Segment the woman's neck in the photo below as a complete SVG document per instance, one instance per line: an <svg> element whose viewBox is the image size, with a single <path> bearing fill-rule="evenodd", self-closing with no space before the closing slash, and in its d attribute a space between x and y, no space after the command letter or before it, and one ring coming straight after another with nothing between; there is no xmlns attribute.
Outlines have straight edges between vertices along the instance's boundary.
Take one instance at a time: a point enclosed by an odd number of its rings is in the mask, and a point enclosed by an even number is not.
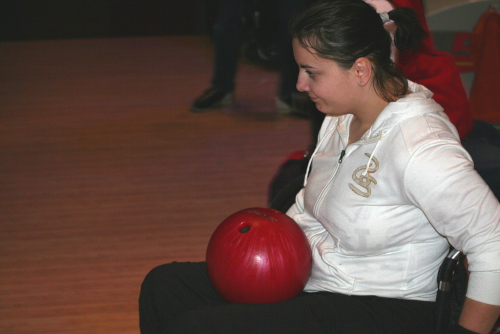
<svg viewBox="0 0 500 334"><path fill-rule="evenodd" d="M367 86L368 92L364 99L362 99L357 107L357 110L352 114L354 115L349 128L349 140L348 145L357 142L370 128L378 117L389 103L378 95L373 88L373 86ZM409 90L407 94L411 93ZM397 98L393 100L398 100Z"/></svg>
<svg viewBox="0 0 500 334"><path fill-rule="evenodd" d="M358 112L354 113L354 116L351 122L349 130L349 138L348 145L357 141L368 131L375 121L379 115L385 108L389 103L381 98L378 95L372 99L367 103L360 108Z"/></svg>

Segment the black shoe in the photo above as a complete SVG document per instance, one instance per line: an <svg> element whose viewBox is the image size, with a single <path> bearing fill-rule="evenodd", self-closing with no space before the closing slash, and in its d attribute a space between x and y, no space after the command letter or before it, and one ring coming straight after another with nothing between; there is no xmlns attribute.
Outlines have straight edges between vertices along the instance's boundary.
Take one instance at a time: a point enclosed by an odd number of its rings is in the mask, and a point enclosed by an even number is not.
<svg viewBox="0 0 500 334"><path fill-rule="evenodd" d="M192 112L199 113L205 112L209 111L213 109L220 108L230 105L234 102L232 93L227 93L219 90L215 88L210 88L204 92L201 96L196 99L190 109Z"/></svg>

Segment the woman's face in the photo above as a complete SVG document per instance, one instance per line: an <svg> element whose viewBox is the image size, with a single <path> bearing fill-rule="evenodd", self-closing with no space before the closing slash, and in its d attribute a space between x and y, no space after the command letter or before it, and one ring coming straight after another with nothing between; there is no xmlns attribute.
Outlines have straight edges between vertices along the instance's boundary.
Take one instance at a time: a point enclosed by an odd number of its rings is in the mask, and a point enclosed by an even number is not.
<svg viewBox="0 0 500 334"><path fill-rule="evenodd" d="M315 102L317 109L328 115L334 116L338 116L351 113L355 110L358 90L356 84L359 80L352 69L348 70L341 69L334 61L321 58L312 53L307 49L301 46L295 38L293 41L293 47L295 59L299 67L299 73L296 87L300 91L307 92L312 101Z"/></svg>

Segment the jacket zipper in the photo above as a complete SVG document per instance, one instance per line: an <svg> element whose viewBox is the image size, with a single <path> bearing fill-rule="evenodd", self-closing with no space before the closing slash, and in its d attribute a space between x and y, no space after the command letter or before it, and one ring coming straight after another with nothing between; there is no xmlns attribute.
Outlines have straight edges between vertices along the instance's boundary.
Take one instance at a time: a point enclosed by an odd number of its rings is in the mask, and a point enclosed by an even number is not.
<svg viewBox="0 0 500 334"><path fill-rule="evenodd" d="M325 186L319 196L315 204L313 212L316 217L318 214L320 204L323 202L324 198L330 187L334 179L346 153L346 151L344 148L341 152L338 162L339 162L334 172Z"/></svg>
<svg viewBox="0 0 500 334"><path fill-rule="evenodd" d="M339 164L342 163L344 157L346 152L344 148L341 152L339 160L338 159Z"/></svg>
<svg viewBox="0 0 500 334"><path fill-rule="evenodd" d="M321 192L314 206L313 212L315 216L318 216L319 211L319 207L323 201L325 196L331 185L337 173L341 163L342 163L346 153L346 147L341 151L337 167L329 180ZM374 142L380 141L380 139L383 135L383 133L379 132L376 136L370 140L366 140L363 142L357 142L358 145L367 144ZM345 143L344 139L342 138L343 142ZM312 159L314 157L311 157L311 161Z"/></svg>

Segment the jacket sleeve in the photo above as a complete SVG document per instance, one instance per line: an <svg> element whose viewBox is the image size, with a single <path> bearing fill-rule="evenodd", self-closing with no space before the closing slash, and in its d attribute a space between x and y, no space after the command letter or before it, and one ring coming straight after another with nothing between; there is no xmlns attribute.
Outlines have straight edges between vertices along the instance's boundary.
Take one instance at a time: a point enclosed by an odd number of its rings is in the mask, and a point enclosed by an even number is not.
<svg viewBox="0 0 500 334"><path fill-rule="evenodd" d="M474 169L470 157L457 140L452 138L444 132L435 134L437 140L429 140L414 151L405 170L404 183L406 196L412 203L421 209L438 233L446 237L452 246L466 254L471 272L467 296L472 299L489 304L500 305L500 206L496 198L487 185Z"/></svg>

